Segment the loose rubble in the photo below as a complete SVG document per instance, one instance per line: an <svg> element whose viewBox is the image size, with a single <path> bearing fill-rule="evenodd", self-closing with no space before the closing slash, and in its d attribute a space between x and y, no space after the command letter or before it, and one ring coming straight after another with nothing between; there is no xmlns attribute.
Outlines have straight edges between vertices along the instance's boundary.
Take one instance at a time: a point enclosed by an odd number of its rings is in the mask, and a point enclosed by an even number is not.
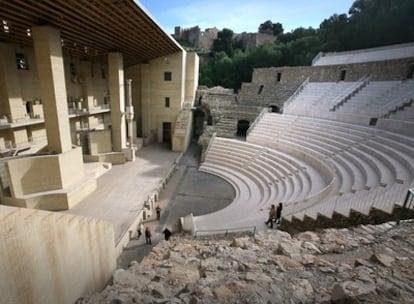
<svg viewBox="0 0 414 304"><path fill-rule="evenodd" d="M108 285L102 292L77 299L77 304L98 303L169 303L173 304L232 303L408 303L414 303L414 223L404 223L399 226L392 222L375 226L369 225L346 229L327 229L316 232L303 232L293 236L283 231L271 230L251 236L236 237L228 239L211 238L207 239L196 239L176 235L169 241L161 241L141 263L133 262L127 270L119 269L114 272L112 285Z"/></svg>

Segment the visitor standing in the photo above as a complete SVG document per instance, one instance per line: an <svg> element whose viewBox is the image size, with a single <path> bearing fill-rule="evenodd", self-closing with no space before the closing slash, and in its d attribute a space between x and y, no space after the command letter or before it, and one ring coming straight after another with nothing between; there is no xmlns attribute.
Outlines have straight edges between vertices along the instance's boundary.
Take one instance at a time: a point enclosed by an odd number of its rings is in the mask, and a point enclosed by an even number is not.
<svg viewBox="0 0 414 304"><path fill-rule="evenodd" d="M283 207L283 206L282 202L280 202L277 208L276 213L276 218L275 222L277 226L278 225L281 223L281 215Z"/></svg>
<svg viewBox="0 0 414 304"><path fill-rule="evenodd" d="M143 224L139 223L141 224L138 224L137 229L137 239L139 240L141 236L143 231L141 225Z"/></svg>
<svg viewBox="0 0 414 304"><path fill-rule="evenodd" d="M146 244L152 244L151 237L151 232L148 226L145 228L145 232Z"/></svg>
<svg viewBox="0 0 414 304"><path fill-rule="evenodd" d="M271 224L270 225L270 228L273 228L273 223L276 218L276 211L275 206L276 205L272 204L270 209L269 211L269 215L268 220L264 223L267 225Z"/></svg>

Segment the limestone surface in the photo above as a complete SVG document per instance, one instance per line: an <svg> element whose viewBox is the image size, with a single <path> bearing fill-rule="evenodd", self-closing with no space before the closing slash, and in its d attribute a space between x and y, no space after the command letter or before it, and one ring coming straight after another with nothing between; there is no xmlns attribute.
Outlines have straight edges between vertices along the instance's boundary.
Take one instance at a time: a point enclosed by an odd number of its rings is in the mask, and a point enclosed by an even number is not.
<svg viewBox="0 0 414 304"><path fill-rule="evenodd" d="M98 303L222 303L414 303L414 223L403 223L399 225L392 222L384 224L360 226L347 229L327 229L316 232L305 232L292 236L283 231L271 230L252 236L234 236L229 238L211 237L207 239L196 239L176 234L168 241L161 241L141 263L132 262L127 270L118 269L113 276L113 283L97 294L85 296L77 300L77 304Z"/></svg>

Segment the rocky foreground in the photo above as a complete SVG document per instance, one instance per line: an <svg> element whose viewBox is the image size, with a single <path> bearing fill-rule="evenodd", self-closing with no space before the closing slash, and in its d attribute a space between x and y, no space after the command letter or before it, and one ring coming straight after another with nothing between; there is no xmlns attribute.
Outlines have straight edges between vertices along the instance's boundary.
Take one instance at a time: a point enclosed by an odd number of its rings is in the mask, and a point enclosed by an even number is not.
<svg viewBox="0 0 414 304"><path fill-rule="evenodd" d="M153 248L152 252L140 263L132 262L128 270L119 269L114 272L113 283L97 294L80 298L76 304L97 303L249 303L414 303L414 223L404 223L398 226L394 223L386 223L378 226L367 225L348 229L326 229L319 232L303 232L292 237L287 232L272 230L258 234L253 237L236 237L228 239L197 239L175 236L169 242L163 241Z"/></svg>

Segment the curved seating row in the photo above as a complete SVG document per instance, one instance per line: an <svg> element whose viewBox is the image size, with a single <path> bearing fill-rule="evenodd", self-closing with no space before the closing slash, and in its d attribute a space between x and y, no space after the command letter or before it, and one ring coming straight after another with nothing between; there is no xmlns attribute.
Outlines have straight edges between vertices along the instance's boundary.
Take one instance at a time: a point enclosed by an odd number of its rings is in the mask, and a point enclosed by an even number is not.
<svg viewBox="0 0 414 304"><path fill-rule="evenodd" d="M286 220L310 218L316 219L320 216L331 218L334 213L348 217L353 210L368 216L373 208L389 213L402 204L407 190L414 185L414 138L376 128L343 122L311 117L270 113L265 113L249 133L245 142L221 138L215 138L200 169L228 180L236 190L236 196L229 206L214 213L193 218L197 230L220 228L224 229L262 223L267 216L267 209L270 204L281 201L285 204L283 216Z"/></svg>
<svg viewBox="0 0 414 304"><path fill-rule="evenodd" d="M333 171L325 170L320 170L311 162L268 148L240 141L216 137L206 155L204 163L200 166L200 170L216 175L230 182L234 187L236 194L232 204L223 209L213 213L194 218L196 230L200 230L216 228L221 225L228 228L233 225L250 222L260 223L268 215L264 212L272 203L276 204L281 201L298 203L327 192L332 185Z"/></svg>
<svg viewBox="0 0 414 304"><path fill-rule="evenodd" d="M348 215L351 209L367 215L372 207L388 212L393 209L394 204L400 203L406 191L414 179L414 139L409 137L369 127L307 117L302 117L290 115L281 115L266 113L247 137L247 141L261 145L284 150L287 146L313 155L333 165L336 171L338 183L338 193L332 192L330 196L323 199L320 202L299 208L293 204L287 206L285 212L286 219L290 220L292 216L301 220L305 215L314 218L318 213L330 217L334 211L341 214ZM390 198L398 198L392 202Z"/></svg>
<svg viewBox="0 0 414 304"><path fill-rule="evenodd" d="M274 144L285 142L300 145L321 157L335 162L335 158L347 158L362 170L367 179L364 186L373 187L382 184L390 184L396 181L410 181L414 176L413 166L414 156L413 150L414 140L410 137L372 128L349 124L327 121L324 126L320 119L304 117L298 117L298 124L294 122L281 128L279 123L272 124L265 121L268 117L273 116L276 121L284 115L277 115L268 113L263 117L264 123L260 122L248 136L248 141L262 143L264 139L270 140Z"/></svg>

